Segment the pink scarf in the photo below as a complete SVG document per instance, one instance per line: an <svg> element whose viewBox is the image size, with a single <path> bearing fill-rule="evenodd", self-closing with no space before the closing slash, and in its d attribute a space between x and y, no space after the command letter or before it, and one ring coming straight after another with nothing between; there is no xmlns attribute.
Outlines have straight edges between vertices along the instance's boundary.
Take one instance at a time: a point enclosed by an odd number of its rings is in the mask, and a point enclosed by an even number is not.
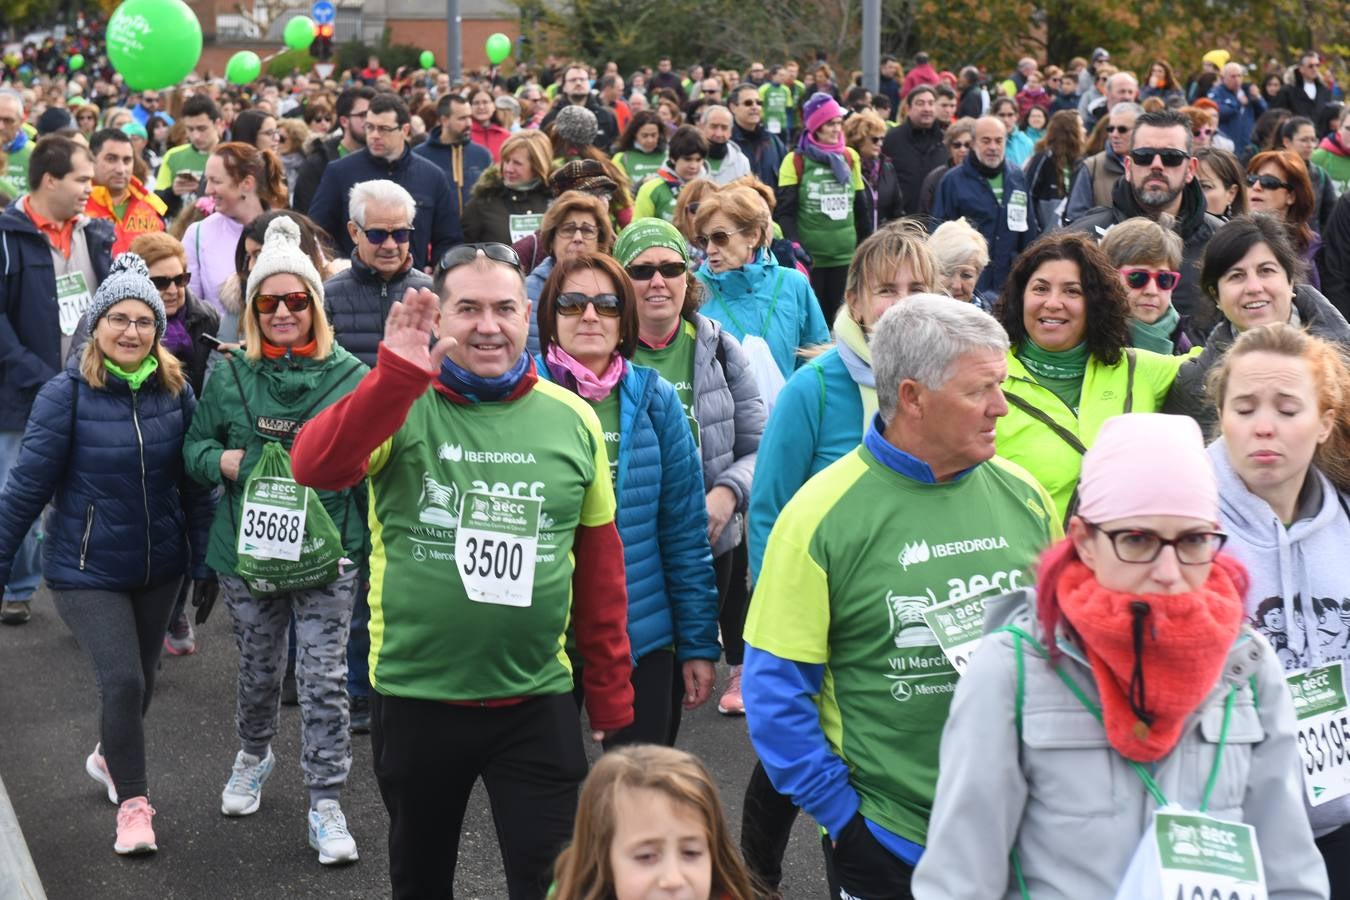
<svg viewBox="0 0 1350 900"><path fill-rule="evenodd" d="M572 390L587 401L598 402L606 399L625 374L627 369L626 360L616 352L612 354L609 365L601 375L597 375L561 348L557 343L548 346L546 358L549 370L559 384Z"/></svg>

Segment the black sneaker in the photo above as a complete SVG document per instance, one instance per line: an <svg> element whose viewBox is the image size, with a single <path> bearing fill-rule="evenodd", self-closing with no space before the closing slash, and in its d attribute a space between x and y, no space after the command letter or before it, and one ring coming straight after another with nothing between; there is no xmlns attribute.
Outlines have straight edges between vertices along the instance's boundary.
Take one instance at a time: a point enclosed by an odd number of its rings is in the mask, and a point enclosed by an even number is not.
<svg viewBox="0 0 1350 900"><path fill-rule="evenodd" d="M283 679L280 702L285 706L298 706L298 696L294 665L293 663L288 663Z"/></svg>
<svg viewBox="0 0 1350 900"><path fill-rule="evenodd" d="M4 601L0 606L0 624L11 625L21 625L29 622L31 617L30 606L29 602L11 601Z"/></svg>
<svg viewBox="0 0 1350 900"><path fill-rule="evenodd" d="M369 697L364 695L352 695L349 702L350 718L350 724L349 729L352 734L367 734L371 731Z"/></svg>

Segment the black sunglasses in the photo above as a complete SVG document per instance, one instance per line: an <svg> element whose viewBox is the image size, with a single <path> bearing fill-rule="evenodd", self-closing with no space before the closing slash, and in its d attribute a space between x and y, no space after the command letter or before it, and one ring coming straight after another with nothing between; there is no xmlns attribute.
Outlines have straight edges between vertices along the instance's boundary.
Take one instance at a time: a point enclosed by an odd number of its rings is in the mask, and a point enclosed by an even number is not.
<svg viewBox="0 0 1350 900"><path fill-rule="evenodd" d="M746 230L744 227L730 232L726 231L718 231L705 235L697 235L693 238L693 242L700 250L706 250L710 243L719 247L725 247L728 243L732 234L738 234Z"/></svg>
<svg viewBox="0 0 1350 900"><path fill-rule="evenodd" d="M635 281L650 281L658 271L664 279L674 279L687 273L687 265L682 262L668 262L660 264L637 264L628 266L626 270L631 279Z"/></svg>
<svg viewBox="0 0 1350 900"><path fill-rule="evenodd" d="M1134 129L1130 126L1108 126L1106 130L1108 133L1115 134L1125 134L1129 133Z"/></svg>
<svg viewBox="0 0 1350 900"><path fill-rule="evenodd" d="M1129 155L1134 164L1140 166L1147 166L1151 165L1155 157L1160 157L1164 168L1175 168L1183 165L1192 157L1186 151L1172 148L1160 148L1144 147L1130 150Z"/></svg>
<svg viewBox="0 0 1350 900"><path fill-rule="evenodd" d="M280 294L260 294L255 297L254 305L259 315L270 315L275 313L283 302L289 312L296 313L308 309L311 303L311 299L308 293L303 291Z"/></svg>
<svg viewBox="0 0 1350 900"><path fill-rule="evenodd" d="M1281 180L1277 177L1269 174L1249 174L1247 177L1247 183L1249 187L1254 187L1258 185L1264 190L1283 189L1287 191L1293 191L1293 186L1291 183Z"/></svg>
<svg viewBox="0 0 1350 900"><path fill-rule="evenodd" d="M570 292L558 294L555 306L557 315L567 317L582 316L587 305L593 305L598 316L617 319L621 313L620 298L614 294L587 295L582 293Z"/></svg>
<svg viewBox="0 0 1350 900"><path fill-rule="evenodd" d="M358 226L369 242L376 245L381 245L392 235L396 244L408 243L413 230L408 227L394 229L372 228L368 229Z"/></svg>
<svg viewBox="0 0 1350 900"><path fill-rule="evenodd" d="M438 274L443 274L457 267L473 261L481 250L483 255L493 261L508 265L521 272L520 257L510 245L494 242L463 244L452 248L444 253L436 267Z"/></svg>
<svg viewBox="0 0 1350 900"><path fill-rule="evenodd" d="M180 288L186 287L189 283L191 279L191 274L187 272L183 272L176 276L150 276L151 281L158 291L162 291L168 289L171 285L175 285Z"/></svg>

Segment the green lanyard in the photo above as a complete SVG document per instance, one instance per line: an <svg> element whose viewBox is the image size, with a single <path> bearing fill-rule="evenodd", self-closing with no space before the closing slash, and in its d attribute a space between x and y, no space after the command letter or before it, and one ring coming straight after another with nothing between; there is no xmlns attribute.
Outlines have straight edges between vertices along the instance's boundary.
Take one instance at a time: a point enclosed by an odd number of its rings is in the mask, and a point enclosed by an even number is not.
<svg viewBox="0 0 1350 900"><path fill-rule="evenodd" d="M998 630L1013 634L1016 665L1015 713L1019 739L1022 732L1022 714L1025 692L1025 665L1022 646L1027 643L1044 659L1049 660L1049 653L1036 639L1018 626L1008 625ZM1215 756L1198 811L1204 813L1208 809L1212 792L1216 785L1228 734L1237 688L1232 686L1226 698L1220 734ZM1079 701L1104 726L1102 710L1089 699L1078 684L1062 669L1056 665L1055 672ZM1127 760L1159 806L1166 806L1168 801L1152 776L1139 762ZM1029 895L1021 869L1019 858L1015 848L1009 853L1022 900L1029 900Z"/></svg>
<svg viewBox="0 0 1350 900"><path fill-rule="evenodd" d="M757 336L762 337L767 331L778 301L785 270L779 266L770 305L759 333ZM728 317L734 326L744 335L750 335L754 334L743 327L726 301L716 287L709 283L708 288L726 312Z"/></svg>

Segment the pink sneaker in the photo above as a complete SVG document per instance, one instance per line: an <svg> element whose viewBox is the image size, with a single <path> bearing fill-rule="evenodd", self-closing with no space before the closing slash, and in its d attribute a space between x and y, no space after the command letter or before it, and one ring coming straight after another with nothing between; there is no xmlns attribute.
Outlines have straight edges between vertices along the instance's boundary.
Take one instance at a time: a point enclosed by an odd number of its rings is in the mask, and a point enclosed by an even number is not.
<svg viewBox="0 0 1350 900"><path fill-rule="evenodd" d="M129 798L120 805L117 820L117 835L114 847L116 853L123 855L142 854L157 851L155 837L151 824L151 820L155 813L145 796Z"/></svg>
<svg viewBox="0 0 1350 900"><path fill-rule="evenodd" d="M86 759L86 772L96 781L103 785L106 789L109 802L117 804L117 793L105 760L101 752L101 743Z"/></svg>
<svg viewBox="0 0 1350 900"><path fill-rule="evenodd" d="M746 714L741 692L742 666L738 665L730 668L727 687L718 703L718 713L729 716L737 716Z"/></svg>

